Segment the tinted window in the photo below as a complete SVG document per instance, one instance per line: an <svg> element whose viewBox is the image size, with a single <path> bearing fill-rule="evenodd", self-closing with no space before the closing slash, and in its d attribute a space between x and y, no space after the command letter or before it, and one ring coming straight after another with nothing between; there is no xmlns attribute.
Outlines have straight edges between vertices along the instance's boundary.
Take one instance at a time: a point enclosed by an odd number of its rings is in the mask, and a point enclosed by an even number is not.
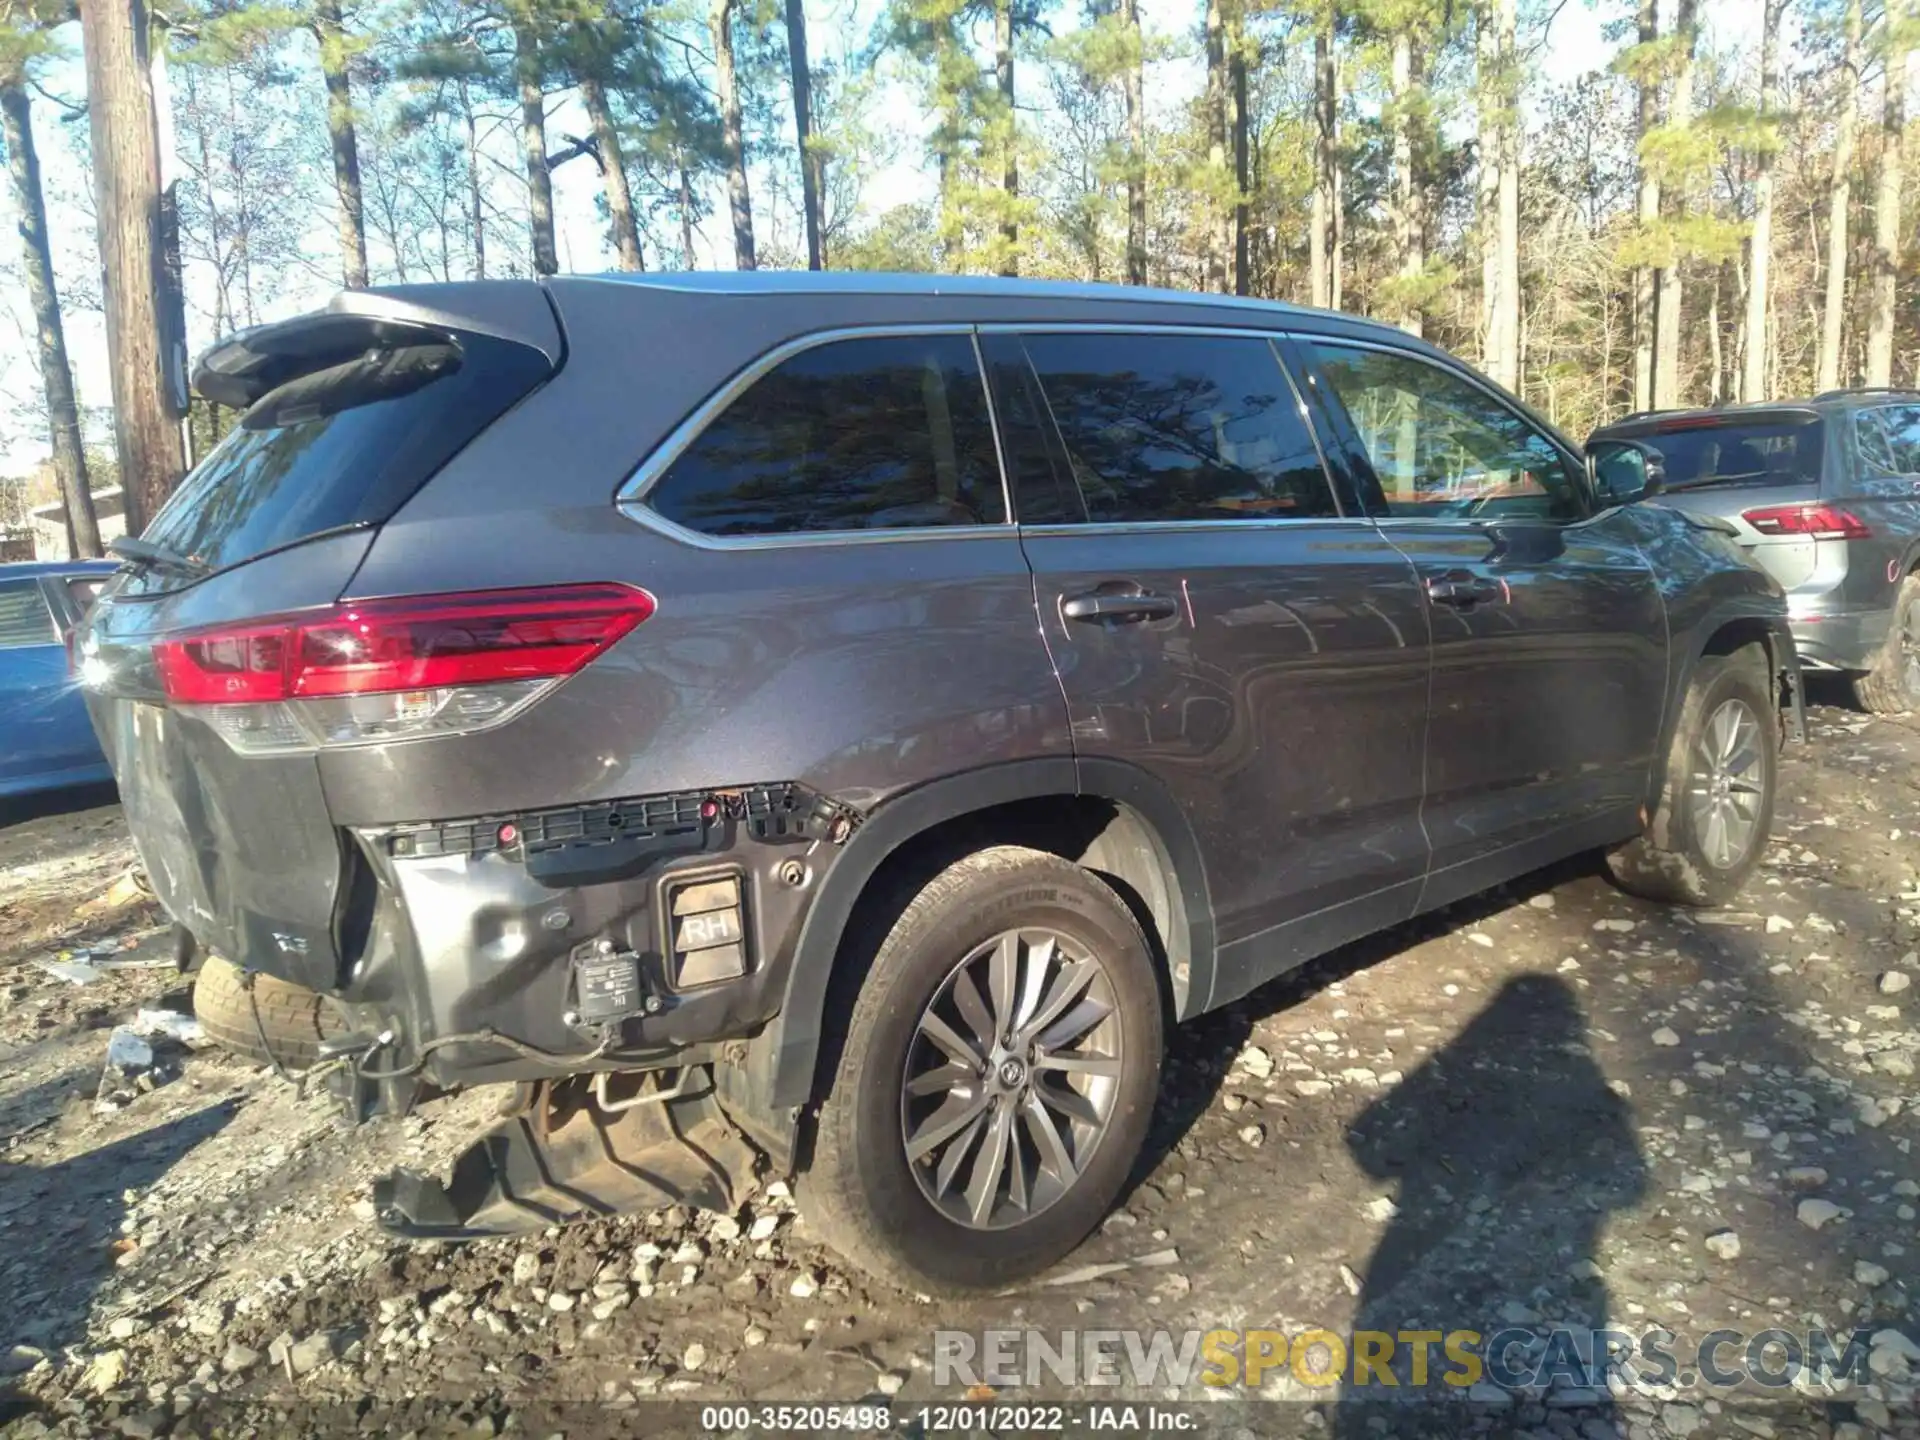
<svg viewBox="0 0 1920 1440"><path fill-rule="evenodd" d="M811 348L782 363L725 408L674 462L648 494L648 504L675 523L718 536L988 524L1005 521L1005 506L985 394L970 336L924 335L849 339Z"/></svg>
<svg viewBox="0 0 1920 1440"><path fill-rule="evenodd" d="M0 650L55 643L57 639L51 615L35 581L0 582Z"/></svg>
<svg viewBox="0 0 1920 1440"><path fill-rule="evenodd" d="M1016 518L1028 525L1077 523L1088 519L1086 506L1061 447L1040 388L1019 337L1006 334L990 334L980 338L992 378L1000 440L1012 492Z"/></svg>
<svg viewBox="0 0 1920 1440"><path fill-rule="evenodd" d="M1123 522L1294 518L1337 514L1326 476L1295 397L1269 342L1257 338L1104 334L1028 335L1025 345L1090 520Z"/></svg>
<svg viewBox="0 0 1920 1440"><path fill-rule="evenodd" d="M1716 420L1691 428L1681 428L1636 435L1636 439L1655 448L1662 455L1665 484L1669 486L1709 483L1731 487L1812 484L1819 480L1824 426L1813 417L1785 417L1753 422L1726 423Z"/></svg>
<svg viewBox="0 0 1920 1440"><path fill-rule="evenodd" d="M1920 473L1920 406L1895 406L1856 412L1854 423L1857 447L1862 460L1869 471L1882 474L1905 475Z"/></svg>
<svg viewBox="0 0 1920 1440"><path fill-rule="evenodd" d="M1581 491L1561 451L1537 427L1485 390L1447 369L1406 354L1319 344L1316 349L1323 374L1354 423L1382 489L1388 514L1414 516L1518 515L1573 520L1585 512Z"/></svg>
<svg viewBox="0 0 1920 1440"><path fill-rule="evenodd" d="M361 354L290 379L255 403L225 439L197 466L144 532L143 538L220 568L334 528L384 522L457 452L550 373L546 358L530 348L486 337L435 335L419 343L370 348Z"/></svg>

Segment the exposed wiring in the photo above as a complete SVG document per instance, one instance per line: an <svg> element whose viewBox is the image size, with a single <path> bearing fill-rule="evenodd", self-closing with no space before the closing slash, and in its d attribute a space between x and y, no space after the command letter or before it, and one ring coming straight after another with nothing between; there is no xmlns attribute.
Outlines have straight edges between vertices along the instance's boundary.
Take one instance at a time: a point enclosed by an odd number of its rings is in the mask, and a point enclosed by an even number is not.
<svg viewBox="0 0 1920 1440"><path fill-rule="evenodd" d="M421 1045L413 1059L405 1065L382 1071L369 1070L366 1065L378 1051L392 1044L394 1037L391 1032L383 1032L352 1065L358 1078L377 1082L408 1077L418 1072L433 1052L447 1045L487 1043L503 1046L528 1059L544 1064L576 1069L604 1057L614 1047L611 1036L591 1051L570 1054L548 1051L499 1032L491 1027L483 1027L477 1030L435 1037Z"/></svg>

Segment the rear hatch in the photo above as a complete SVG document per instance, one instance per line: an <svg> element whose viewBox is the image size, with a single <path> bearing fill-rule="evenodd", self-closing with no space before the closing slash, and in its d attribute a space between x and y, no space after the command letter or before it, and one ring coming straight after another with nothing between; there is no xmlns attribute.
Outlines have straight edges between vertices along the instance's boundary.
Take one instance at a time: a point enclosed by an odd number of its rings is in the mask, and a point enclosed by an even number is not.
<svg viewBox="0 0 1920 1440"><path fill-rule="evenodd" d="M1815 580L1819 564L1820 533L1816 528L1825 435L1824 422L1812 411L1770 411L1758 414L1736 412L1678 418L1645 428L1623 426L1607 435L1635 440L1659 450L1664 462L1666 488L1659 503L1729 521L1737 532L1740 544L1789 592Z"/></svg>
<svg viewBox="0 0 1920 1440"><path fill-rule="evenodd" d="M312 719L301 706L278 704L270 690L293 673L288 634L341 635L336 604L383 524L453 456L554 372L561 350L554 315L537 285L509 284L345 294L328 310L239 335L207 354L194 379L204 396L244 413L125 552L132 558L105 586L76 637L75 653L93 721L116 776L133 838L162 904L210 950L316 989L335 989L341 977L342 925L352 902L357 855L331 821L320 778ZM472 316L448 316L447 298L470 300Z"/></svg>

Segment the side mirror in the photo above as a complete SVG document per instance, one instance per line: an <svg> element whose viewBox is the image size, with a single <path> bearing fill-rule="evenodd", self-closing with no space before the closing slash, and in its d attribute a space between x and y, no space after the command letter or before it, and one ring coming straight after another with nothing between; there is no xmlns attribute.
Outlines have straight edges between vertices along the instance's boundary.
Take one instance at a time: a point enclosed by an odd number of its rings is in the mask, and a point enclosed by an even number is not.
<svg viewBox="0 0 1920 1440"><path fill-rule="evenodd" d="M1629 439L1609 439L1591 442L1586 452L1587 474L1593 493L1605 505L1626 504L1655 497L1665 488L1664 460L1659 451L1650 445Z"/></svg>

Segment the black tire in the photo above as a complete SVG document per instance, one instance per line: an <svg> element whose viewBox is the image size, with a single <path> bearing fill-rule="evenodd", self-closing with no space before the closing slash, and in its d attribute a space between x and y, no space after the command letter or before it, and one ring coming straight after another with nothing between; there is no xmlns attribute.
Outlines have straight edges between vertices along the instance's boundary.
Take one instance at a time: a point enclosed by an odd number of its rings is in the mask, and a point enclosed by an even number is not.
<svg viewBox="0 0 1920 1440"><path fill-rule="evenodd" d="M1004 845L974 853L943 870L914 897L881 942L850 1012L837 1068L822 1106L801 1197L809 1220L828 1242L868 1271L907 1290L954 1293L1000 1287L1038 1273L1074 1249L1106 1215L1139 1154L1156 1099L1164 1036L1161 1001L1152 949L1128 906L1101 879L1075 864L1036 850ZM971 955L999 936L1028 929L1053 932L1098 961L1112 1004L1106 1023L1117 1023L1119 1063L1105 1128L1076 1161L1076 1176L1042 1209L997 1228L977 1228L948 1216L927 1196L907 1156L905 1088L925 1013ZM1031 1144L1033 1132L1014 1119L1014 1147ZM982 1069L981 1090L991 1084L991 1062ZM1037 1065L1028 1083L1041 1083Z"/></svg>
<svg viewBox="0 0 1920 1440"><path fill-rule="evenodd" d="M1888 637L1871 671L1850 677L1855 703L1871 713L1885 715L1920 710L1920 574L1909 574L1896 591Z"/></svg>
<svg viewBox="0 0 1920 1440"><path fill-rule="evenodd" d="M329 1002L316 992L262 974L254 977L252 998L248 994L242 970L231 962L210 954L197 973L193 994L193 1009L207 1036L224 1048L258 1064L271 1064L275 1058L288 1070L305 1070L319 1061L321 1041L339 1031L338 1016ZM261 1046L260 1031L264 1030L272 1055ZM254 1020L254 1005L258 1005L259 1025Z"/></svg>
<svg viewBox="0 0 1920 1440"><path fill-rule="evenodd" d="M1704 907L1725 905L1741 888L1763 856L1771 826L1777 783L1778 721L1771 669L1763 648L1749 644L1728 655L1705 657L1699 662L1671 741L1664 789L1645 834L1608 855L1609 867L1618 885L1633 894L1664 903ZM1707 728L1726 705L1743 704L1757 727L1753 781L1758 785L1756 825L1749 844L1729 863L1711 849L1700 831L1692 798L1698 787L1711 785L1711 774L1701 751Z"/></svg>

